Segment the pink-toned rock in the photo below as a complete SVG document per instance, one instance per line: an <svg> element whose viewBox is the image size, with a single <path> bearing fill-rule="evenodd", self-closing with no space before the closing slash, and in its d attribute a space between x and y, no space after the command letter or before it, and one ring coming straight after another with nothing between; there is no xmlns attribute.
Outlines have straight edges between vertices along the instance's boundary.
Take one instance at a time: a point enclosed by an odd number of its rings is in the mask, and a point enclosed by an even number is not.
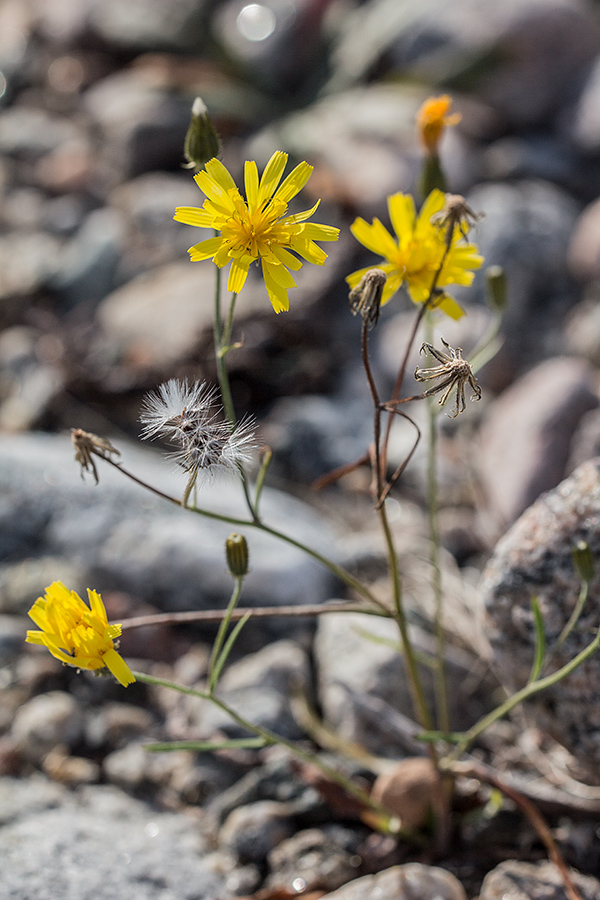
<svg viewBox="0 0 600 900"><path fill-rule="evenodd" d="M528 681L535 653L536 641L531 602L536 597L542 615L547 645L546 664L541 674L548 674L570 661L591 642L599 626L600 588L600 566L590 585L588 597L576 626L558 649L555 645L576 604L581 585L574 568L572 551L578 541L587 543L595 560L600 559L600 457L583 464L554 490L544 495L526 511L499 543L483 574L480 589L484 611L482 629L491 646L492 664L500 681L511 692L524 686ZM537 725L569 749L593 781L599 781L600 747L600 655L596 654L563 680L530 698L524 708Z"/></svg>
<svg viewBox="0 0 600 900"><path fill-rule="evenodd" d="M598 405L594 372L587 364L574 358L558 357L543 362L518 380L490 405L481 431L479 460L481 477L488 504L486 515L489 524L498 531L511 524L544 491L556 486L565 473L572 437L583 415Z"/></svg>

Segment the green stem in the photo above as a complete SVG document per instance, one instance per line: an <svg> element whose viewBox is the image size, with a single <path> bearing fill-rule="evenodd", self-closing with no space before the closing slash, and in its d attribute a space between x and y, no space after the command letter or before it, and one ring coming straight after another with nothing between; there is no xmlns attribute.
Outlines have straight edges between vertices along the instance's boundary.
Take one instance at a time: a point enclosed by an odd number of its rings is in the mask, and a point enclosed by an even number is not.
<svg viewBox="0 0 600 900"><path fill-rule="evenodd" d="M286 747L296 758L304 762L315 766L329 779L338 785L367 808L374 811L380 819L380 825L392 830L393 820L388 811L374 802L370 797L368 793L358 786L350 779L332 767L326 764L315 754L262 726L252 723L238 713L224 701L212 694L177 684L167 680L142 673L134 672L134 677L139 681L147 684L161 686L188 695L209 701L226 713L230 718L244 729L263 739L267 744L274 744Z"/></svg>
<svg viewBox="0 0 600 900"><path fill-rule="evenodd" d="M426 731L432 728L432 721L425 697L414 651L409 634L403 602L401 577L398 565L397 555L390 527L385 504L378 509L386 544L393 595L395 615L395 619L399 628L406 670L416 719Z"/></svg>
<svg viewBox="0 0 600 900"><path fill-rule="evenodd" d="M210 693L212 694L216 686L216 679L215 674L218 670L219 657L231 619L233 613L239 601L241 594L243 582L243 577L236 577L231 597L224 616L221 621L215 641L212 650L209 667L209 677Z"/></svg>
<svg viewBox="0 0 600 900"><path fill-rule="evenodd" d="M596 652L600 645L600 628L593 641L571 660L555 672L545 677L529 683L510 697L501 705L481 719L464 734L463 738L444 762L445 766L456 762L469 746L492 724L503 717L515 707L537 693L556 684L569 675Z"/></svg>
<svg viewBox="0 0 600 900"><path fill-rule="evenodd" d="M495 313L494 317L488 328L477 343L470 354L470 364L474 373L478 371L497 354L501 346L502 341L498 337L502 324L504 318L502 313Z"/></svg>
<svg viewBox="0 0 600 900"><path fill-rule="evenodd" d="M252 527L265 532L297 548L313 558L326 568L341 581L382 611L384 615L389 616L391 612L366 586L345 569L307 545L285 533L265 524L261 519L244 519L219 513L196 506L186 506L189 511L211 519L240 527ZM182 501L159 490L130 472L122 465L105 456L99 457L139 485L165 500L177 506L182 507Z"/></svg>
<svg viewBox="0 0 600 900"><path fill-rule="evenodd" d="M437 407L432 397L427 399L428 424L427 461L427 498L429 529L429 547L434 605L434 630L436 646L434 678L437 720L440 731L450 731L450 725L445 668L445 636L443 618L443 597L440 556L439 503L437 469L438 436L437 419ZM427 315L425 320L426 328L426 342L433 343L433 324L431 315Z"/></svg>

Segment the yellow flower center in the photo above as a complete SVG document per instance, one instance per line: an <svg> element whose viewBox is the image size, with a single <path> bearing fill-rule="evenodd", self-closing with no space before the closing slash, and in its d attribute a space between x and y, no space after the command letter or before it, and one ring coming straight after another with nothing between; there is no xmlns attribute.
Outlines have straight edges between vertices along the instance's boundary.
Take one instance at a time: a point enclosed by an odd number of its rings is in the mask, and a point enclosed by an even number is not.
<svg viewBox="0 0 600 900"><path fill-rule="evenodd" d="M278 228L278 220L285 211L287 204L270 200L253 212L249 210L246 203L239 197L235 203L236 209L235 214L224 222L221 228L221 233L224 240L229 246L229 255L233 257L249 256L255 259L268 255L271 244L290 244L290 238L280 224Z"/></svg>

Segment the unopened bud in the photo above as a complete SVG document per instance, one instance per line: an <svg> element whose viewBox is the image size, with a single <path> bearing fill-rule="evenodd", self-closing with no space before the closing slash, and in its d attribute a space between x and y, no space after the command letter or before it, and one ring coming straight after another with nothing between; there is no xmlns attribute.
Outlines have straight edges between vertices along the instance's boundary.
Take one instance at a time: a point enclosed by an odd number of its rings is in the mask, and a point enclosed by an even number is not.
<svg viewBox="0 0 600 900"><path fill-rule="evenodd" d="M185 168L201 170L208 161L218 155L220 151L220 140L208 114L207 108L200 97L196 97L192 106L190 124L184 141L184 154L186 161Z"/></svg>
<svg viewBox="0 0 600 900"><path fill-rule="evenodd" d="M353 315L360 314L369 329L373 327L378 321L383 290L387 279L386 273L381 268L372 268L367 271L356 286L349 293L350 308Z"/></svg>
<svg viewBox="0 0 600 900"><path fill-rule="evenodd" d="M502 266L494 265L487 268L485 273L487 290L487 297L489 306L494 310L500 313L504 312L508 304L507 291L507 281L505 272Z"/></svg>
<svg viewBox="0 0 600 900"><path fill-rule="evenodd" d="M248 573L249 555L247 542L244 536L233 532L226 540L226 556L229 569L232 575L237 578L243 577Z"/></svg>
<svg viewBox="0 0 600 900"><path fill-rule="evenodd" d="M584 540L578 541L573 549L572 554L574 567L579 578L583 581L587 583L591 582L594 576L594 559L593 554L588 544Z"/></svg>

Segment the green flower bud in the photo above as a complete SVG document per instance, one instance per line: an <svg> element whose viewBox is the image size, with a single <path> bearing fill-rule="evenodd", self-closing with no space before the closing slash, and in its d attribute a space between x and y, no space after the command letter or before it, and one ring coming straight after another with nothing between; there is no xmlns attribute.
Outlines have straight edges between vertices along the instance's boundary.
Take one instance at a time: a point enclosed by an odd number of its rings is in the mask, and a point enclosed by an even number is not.
<svg viewBox="0 0 600 900"><path fill-rule="evenodd" d="M584 541L580 540L576 544L572 551L573 563L578 577L583 581L588 583L591 582L594 576L594 559L593 554L588 544Z"/></svg>
<svg viewBox="0 0 600 900"><path fill-rule="evenodd" d="M226 556L229 569L232 575L237 578L245 576L248 572L249 559L249 555L247 542L244 536L233 532L226 540Z"/></svg>
<svg viewBox="0 0 600 900"><path fill-rule="evenodd" d="M185 168L201 170L208 161L218 155L220 151L220 139L210 119L206 106L200 97L196 97L191 110L191 118L184 144L184 154L186 161Z"/></svg>
<svg viewBox="0 0 600 900"><path fill-rule="evenodd" d="M504 269L498 265L492 265L486 269L485 276L486 276L487 298L489 306L498 313L503 313L508 305L507 290L507 281Z"/></svg>

